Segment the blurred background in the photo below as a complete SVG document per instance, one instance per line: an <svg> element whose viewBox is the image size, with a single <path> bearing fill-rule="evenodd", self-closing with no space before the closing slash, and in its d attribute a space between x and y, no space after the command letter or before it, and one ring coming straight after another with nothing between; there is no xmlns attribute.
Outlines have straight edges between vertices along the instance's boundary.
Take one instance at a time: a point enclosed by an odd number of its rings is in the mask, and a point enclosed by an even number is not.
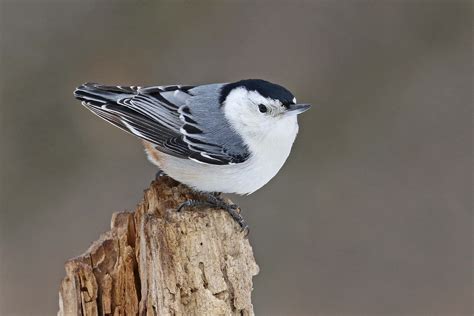
<svg viewBox="0 0 474 316"><path fill-rule="evenodd" d="M1 1L0 30L1 39L0 172L0 315L54 315L58 307L58 288L66 260L82 253L100 234L108 229L112 212L133 209L154 176L155 168L147 162L139 141L95 117L72 97L74 87L86 81L126 85L197 84L234 81L245 78L263 78L289 87L301 102L313 103L313 109L300 117L300 131L291 156L279 174L265 187L249 197L230 197L241 206L251 229L250 237L261 272L254 280L253 304L257 315L473 315L472 306L472 5L472 1L247 1L206 1L199 4L143 1L131 4L117 1Z"/></svg>

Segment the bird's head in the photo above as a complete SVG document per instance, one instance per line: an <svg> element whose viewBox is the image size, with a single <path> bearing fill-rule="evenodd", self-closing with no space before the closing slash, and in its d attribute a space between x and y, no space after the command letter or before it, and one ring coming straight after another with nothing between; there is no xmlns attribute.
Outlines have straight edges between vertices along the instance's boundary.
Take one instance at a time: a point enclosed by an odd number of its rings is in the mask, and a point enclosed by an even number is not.
<svg viewBox="0 0 474 316"><path fill-rule="evenodd" d="M239 132L254 134L257 133L270 133L274 128L284 125L296 124L296 116L304 112L310 108L310 104L297 104L296 99L292 93L282 86L258 79L248 79L224 85L221 91L220 100L224 112L226 117Z"/></svg>

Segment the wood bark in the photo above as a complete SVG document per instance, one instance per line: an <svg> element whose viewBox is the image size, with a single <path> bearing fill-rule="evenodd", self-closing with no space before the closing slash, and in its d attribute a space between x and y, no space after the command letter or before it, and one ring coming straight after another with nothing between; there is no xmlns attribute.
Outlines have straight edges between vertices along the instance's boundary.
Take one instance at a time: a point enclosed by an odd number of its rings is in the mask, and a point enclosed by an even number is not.
<svg viewBox="0 0 474 316"><path fill-rule="evenodd" d="M191 190L167 177L162 177L150 186L145 192L144 198L133 213L125 212L116 213L112 216L111 229L94 242L82 256L68 260L65 265L66 275L60 286L59 297L59 315L253 315L253 307L251 302L252 278L259 272L249 242L240 228L225 211L205 209L176 212L177 206L185 200L198 198Z"/></svg>

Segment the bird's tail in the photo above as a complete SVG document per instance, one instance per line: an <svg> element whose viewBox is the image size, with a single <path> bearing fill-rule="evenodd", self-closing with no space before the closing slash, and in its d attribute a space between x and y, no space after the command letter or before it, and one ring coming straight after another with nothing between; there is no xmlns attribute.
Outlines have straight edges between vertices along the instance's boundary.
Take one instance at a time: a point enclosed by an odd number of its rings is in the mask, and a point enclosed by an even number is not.
<svg viewBox="0 0 474 316"><path fill-rule="evenodd" d="M95 83L85 83L74 90L74 96L81 101L84 106L92 112L101 118L127 132L147 140L150 138L145 137L143 133L139 132L141 125L149 126L151 124L149 118L123 105L123 101L131 98L136 95L139 87L106 86Z"/></svg>
<svg viewBox="0 0 474 316"><path fill-rule="evenodd" d="M85 105L100 107L107 104L114 104L118 102L118 100L125 98L128 96L131 97L137 93L138 87L132 86L128 87L116 86L108 86L102 85L95 83L86 83L76 88L73 95Z"/></svg>

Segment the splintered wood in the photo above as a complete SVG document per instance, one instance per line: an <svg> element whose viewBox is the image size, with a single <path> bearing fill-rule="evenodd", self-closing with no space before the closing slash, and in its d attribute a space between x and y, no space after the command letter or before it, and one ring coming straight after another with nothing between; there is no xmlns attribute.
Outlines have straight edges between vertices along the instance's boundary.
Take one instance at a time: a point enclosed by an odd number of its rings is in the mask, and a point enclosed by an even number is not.
<svg viewBox="0 0 474 316"><path fill-rule="evenodd" d="M176 212L176 207L187 199L196 198L190 190L167 177L162 177L145 192L145 197L134 213L124 212L114 214L112 218L111 229L92 244L85 254L70 260L65 265L66 275L60 286L58 315L254 315L251 301L252 277L259 272L251 247L240 228L227 213L221 210L197 210Z"/></svg>

